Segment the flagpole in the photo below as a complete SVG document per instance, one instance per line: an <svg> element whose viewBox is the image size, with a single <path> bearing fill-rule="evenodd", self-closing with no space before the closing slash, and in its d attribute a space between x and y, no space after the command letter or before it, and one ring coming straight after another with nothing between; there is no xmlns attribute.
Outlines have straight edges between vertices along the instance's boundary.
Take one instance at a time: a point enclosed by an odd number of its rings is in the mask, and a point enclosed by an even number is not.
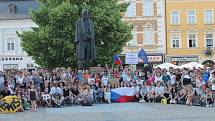
<svg viewBox="0 0 215 121"><path fill-rule="evenodd" d="M113 77L115 80L114 73L114 61L112 64L112 69Z"/></svg>

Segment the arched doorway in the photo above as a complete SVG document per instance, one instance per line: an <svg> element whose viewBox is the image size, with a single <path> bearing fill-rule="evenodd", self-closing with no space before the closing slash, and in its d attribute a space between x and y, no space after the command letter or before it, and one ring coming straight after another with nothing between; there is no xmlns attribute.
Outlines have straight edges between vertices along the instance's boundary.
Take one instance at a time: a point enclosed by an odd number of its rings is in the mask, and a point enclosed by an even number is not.
<svg viewBox="0 0 215 121"><path fill-rule="evenodd" d="M202 65L205 65L209 67L213 67L214 64L215 66L215 62L211 60L207 60L203 62Z"/></svg>

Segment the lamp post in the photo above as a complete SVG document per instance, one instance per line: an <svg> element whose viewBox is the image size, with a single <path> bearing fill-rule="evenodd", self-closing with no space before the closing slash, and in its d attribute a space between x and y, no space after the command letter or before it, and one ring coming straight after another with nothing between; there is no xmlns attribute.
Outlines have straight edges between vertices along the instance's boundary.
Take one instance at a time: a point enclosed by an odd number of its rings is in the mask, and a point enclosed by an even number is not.
<svg viewBox="0 0 215 121"><path fill-rule="evenodd" d="M135 45L128 43L127 47L130 48L131 51L130 51L132 54L133 49L135 46Z"/></svg>
<svg viewBox="0 0 215 121"><path fill-rule="evenodd" d="M127 47L130 48L131 51L130 51L132 55L133 48L136 46L134 44L128 43ZM133 67L132 66L134 65L130 64L130 68L132 72L133 71Z"/></svg>

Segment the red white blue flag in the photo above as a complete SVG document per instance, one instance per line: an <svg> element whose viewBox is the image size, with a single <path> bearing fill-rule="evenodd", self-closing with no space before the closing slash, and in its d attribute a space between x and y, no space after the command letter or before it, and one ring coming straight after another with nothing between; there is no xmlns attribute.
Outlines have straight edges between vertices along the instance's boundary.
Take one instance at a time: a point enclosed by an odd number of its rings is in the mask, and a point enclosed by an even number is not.
<svg viewBox="0 0 215 121"><path fill-rule="evenodd" d="M122 62L120 58L115 54L113 58L113 63L117 65L122 65Z"/></svg>
<svg viewBox="0 0 215 121"><path fill-rule="evenodd" d="M111 90L111 101L114 102L130 102L134 100L135 98L135 90L129 87L120 87L122 88L118 88Z"/></svg>

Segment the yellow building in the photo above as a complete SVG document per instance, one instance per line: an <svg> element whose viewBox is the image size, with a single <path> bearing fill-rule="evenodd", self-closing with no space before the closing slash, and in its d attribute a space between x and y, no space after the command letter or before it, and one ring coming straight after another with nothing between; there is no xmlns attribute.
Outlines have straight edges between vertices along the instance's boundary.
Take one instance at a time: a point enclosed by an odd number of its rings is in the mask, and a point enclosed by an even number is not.
<svg viewBox="0 0 215 121"><path fill-rule="evenodd" d="M215 59L215 22L214 18L215 14L215 0L166 0L166 32L167 42L166 51L167 49L166 58L165 62L170 62L175 63L179 65L189 62L193 61L203 63L205 64L214 63Z"/></svg>

